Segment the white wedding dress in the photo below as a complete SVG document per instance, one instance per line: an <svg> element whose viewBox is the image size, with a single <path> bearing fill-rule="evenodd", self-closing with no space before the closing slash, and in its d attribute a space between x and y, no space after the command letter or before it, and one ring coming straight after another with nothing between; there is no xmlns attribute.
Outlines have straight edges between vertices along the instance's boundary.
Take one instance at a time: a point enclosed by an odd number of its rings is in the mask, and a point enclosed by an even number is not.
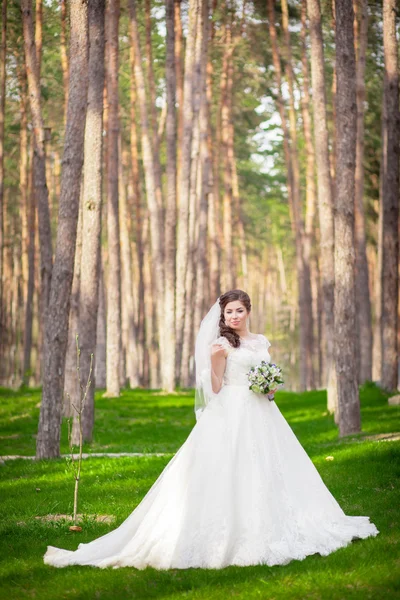
<svg viewBox="0 0 400 600"><path fill-rule="evenodd" d="M218 569L231 565L284 565L294 559L301 560L315 552L324 556L350 543L353 538L366 538L380 532L367 516L346 516L324 482L274 401L249 390L246 374L250 367L270 358L267 338L253 333L234 350L225 338L217 339L229 349L223 387L207 405L188 437L140 503L118 528L90 543L80 544L75 552L49 546L44 557L45 563L58 567L73 565L90 565L102 568L131 566L141 570L149 566L159 569L213 568Z"/></svg>

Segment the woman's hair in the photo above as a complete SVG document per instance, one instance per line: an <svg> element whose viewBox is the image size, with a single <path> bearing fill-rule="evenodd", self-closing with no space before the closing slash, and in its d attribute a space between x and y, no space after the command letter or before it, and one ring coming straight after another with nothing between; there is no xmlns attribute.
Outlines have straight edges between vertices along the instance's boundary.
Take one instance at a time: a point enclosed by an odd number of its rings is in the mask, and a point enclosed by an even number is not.
<svg viewBox="0 0 400 600"><path fill-rule="evenodd" d="M233 347L238 348L240 345L240 336L235 330L227 326L225 323L224 311L227 304L234 301L240 301L250 313L251 309L251 303L249 295L241 290L237 289L235 290L231 290L220 296L219 301L221 309L220 321L219 322L220 335L226 338Z"/></svg>

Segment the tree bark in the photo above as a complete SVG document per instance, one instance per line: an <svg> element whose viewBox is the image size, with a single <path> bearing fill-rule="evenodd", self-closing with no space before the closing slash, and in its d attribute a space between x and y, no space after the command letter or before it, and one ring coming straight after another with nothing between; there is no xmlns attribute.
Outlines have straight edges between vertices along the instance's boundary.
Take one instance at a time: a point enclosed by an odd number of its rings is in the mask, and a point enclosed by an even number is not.
<svg viewBox="0 0 400 600"><path fill-rule="evenodd" d="M108 61L107 72L108 127L107 146L107 220L108 242L108 270L107 293L107 384L106 397L118 397L120 393L121 328L121 268L118 189L118 163L119 159L118 146L119 128L118 105L118 53L119 43L118 39L120 8L120 0L108 0L107 27Z"/></svg>
<svg viewBox="0 0 400 600"><path fill-rule="evenodd" d="M223 201L223 271L222 276L224 291L234 288L234 272L233 257L232 234L232 206L233 202L232 193L232 174L230 156L230 123L232 95L232 66L233 44L232 39L231 24L225 25L225 33L224 54L222 67L220 92L221 96L221 136L223 155L223 182L224 186Z"/></svg>
<svg viewBox="0 0 400 600"><path fill-rule="evenodd" d="M398 271L399 257L399 145L400 133L399 92L398 41L396 35L396 0L383 0L383 23L385 70L384 74L383 113L384 122L383 127L383 158L382 181L382 223L383 237L382 241L381 308L381 384L384 389L391 391L396 390L398 386L398 301L399 277Z"/></svg>
<svg viewBox="0 0 400 600"><path fill-rule="evenodd" d="M104 280L101 252L100 251L99 268L99 295L98 306L97 327L95 359L95 385L96 389L102 388L103 390L106 386L106 304Z"/></svg>
<svg viewBox="0 0 400 600"><path fill-rule="evenodd" d="M334 284L335 280L334 259L334 225L332 187L330 171L329 148L329 139L327 121L326 96L323 41L320 4L319 0L307 0L307 5L309 20L311 48L311 80L313 92L314 130L317 178L319 223L320 235L320 265L322 296L324 347L323 382L328 388L328 410L332 413L336 411L337 405L336 375L334 359Z"/></svg>
<svg viewBox="0 0 400 600"><path fill-rule="evenodd" d="M4 179L5 175L4 170L4 135L5 113L6 74L6 60L7 38L7 0L3 0L2 11L1 34L0 59L0 336L3 337L3 287L4 283L3 272L4 250ZM0 359L3 360L2 353L0 351Z"/></svg>
<svg viewBox="0 0 400 600"><path fill-rule="evenodd" d="M67 0L60 0L61 8L61 22L60 45L61 62L63 78L64 96L64 122L66 122L68 101L68 93L69 71L68 63L67 44Z"/></svg>
<svg viewBox="0 0 400 600"><path fill-rule="evenodd" d="M208 121L208 149L210 160L210 184L211 188L208 198L208 254L209 270L208 275L209 281L207 302L209 306L218 298L221 292L220 287L220 248L218 232L220 227L219 222L219 151L220 129L220 110L217 114L215 127L213 127L210 114ZM211 53L209 51L207 65L207 82L206 87L208 107L210 113L213 102L213 65ZM213 20L211 20L210 27L210 47L214 43L215 33L215 28ZM217 0L213 0L213 4L212 11L214 16Z"/></svg>
<svg viewBox="0 0 400 600"><path fill-rule="evenodd" d="M132 257L128 226L129 220L125 183L123 177L122 149L121 151L122 142L120 137L120 156L121 158L119 167L120 187L119 202L120 216L120 224L122 279L121 279L123 295L122 317L124 338L124 344L126 355L126 376L129 381L130 388L136 388L139 384L139 367L136 331L134 313L133 283L132 276Z"/></svg>
<svg viewBox="0 0 400 600"><path fill-rule="evenodd" d="M96 368L98 356L96 356L101 252L102 198L102 156L103 112L103 95L105 76L104 56L105 52L105 0L90 0L88 7L89 51L87 112L84 143L84 157L82 211L82 246L81 277L79 301L79 344L81 349L80 370L82 380L85 385L89 375L91 354L94 353L92 377L93 384L89 387L82 419L83 440L92 441L94 421L94 395L96 387Z"/></svg>
<svg viewBox="0 0 400 600"><path fill-rule="evenodd" d="M135 53L135 76L140 114L142 141L142 150L147 202L149 212L151 239L151 253L155 279L154 283L156 296L160 299L164 298L164 259L163 254L161 216L157 199L157 174L151 140L144 79L136 13L136 0L130 0L130 25L132 41ZM156 304L158 336L161 357L163 355L163 302L161 301Z"/></svg>
<svg viewBox="0 0 400 600"><path fill-rule="evenodd" d="M60 430L62 411L62 398L64 383L65 358L68 335L68 321L75 251L80 191L80 183L82 166L87 97L88 73L87 65L88 53L87 3L80 0L73 0L71 4L71 48L70 81L66 131L65 138L57 236L56 251L48 311L49 316L45 331L43 365L43 387L36 452L37 458L59 457Z"/></svg>
<svg viewBox="0 0 400 600"><path fill-rule="evenodd" d="M178 107L177 124L177 180L179 180L179 172L181 161L181 148L183 128L183 35L181 13L181 8L182 0L174 0L174 41L176 84L176 99Z"/></svg>
<svg viewBox="0 0 400 600"><path fill-rule="evenodd" d="M194 81L193 72L195 64L195 53L197 25L200 15L200 0L192 0L189 5L189 26L186 45L184 83L183 116L183 127L181 149L182 157L179 175L178 187L179 205L177 227L176 276L176 322L177 374L179 379L180 369L182 358L186 297L186 279L189 257L189 216L190 184L192 141L193 113L193 93Z"/></svg>
<svg viewBox="0 0 400 600"><path fill-rule="evenodd" d="M368 7L367 0L354 0L355 16L356 79L357 97L357 133L356 156L355 185L355 245L356 307L358 353L357 351L358 367L358 380L360 384L372 380L372 336L371 307L368 266L366 251L366 230L364 208L364 115L365 93L365 75L368 22Z"/></svg>
<svg viewBox="0 0 400 600"><path fill-rule="evenodd" d="M150 0L145 0L145 18L146 40L145 49L146 47L147 69L147 79L149 91L149 102L150 126L152 143L156 188L156 196L158 208L161 216L164 212L163 205L161 177L161 167L159 159L160 147L156 102L156 91L153 64L152 39L151 34L151 11ZM162 228L160 232L161 238L161 247L163 248L164 238L164 232Z"/></svg>
<svg viewBox="0 0 400 600"><path fill-rule="evenodd" d="M140 363L141 383L143 383L144 371L144 366L147 353L145 341L145 327L144 304L145 300L144 285L143 262L143 238L142 231L143 225L141 185L138 155L138 139L136 119L136 110L137 100L135 80L135 57L133 44L131 42L130 53L130 64L131 68L130 85L130 144L133 194L133 203L132 212L135 217L135 225L137 264L137 276L138 280L137 285L137 335Z"/></svg>
<svg viewBox="0 0 400 600"><path fill-rule="evenodd" d="M167 153L167 165L166 169L167 179L165 246L165 322L164 331L165 339L164 343L165 353L161 358L162 372L162 385L163 389L170 392L175 389L175 372L176 350L175 323L175 280L176 274L175 267L176 245L176 162L177 140L176 95L175 37L174 26L174 0L166 0L167 47L166 77L167 97L167 112L166 131Z"/></svg>
<svg viewBox="0 0 400 600"><path fill-rule="evenodd" d="M42 327L45 328L50 291L52 272L52 245L50 215L49 211L48 190L46 182L45 147L45 133L41 108L40 77L40 57L37 53L33 28L32 7L32 0L22 0L22 9L25 55L29 93L35 141L33 162L35 195L37 199L39 226L41 286L41 309Z"/></svg>
<svg viewBox="0 0 400 600"><path fill-rule="evenodd" d="M35 219L36 211L35 198L33 186L29 184L29 178L32 184L32 163L29 169L27 118L26 112L28 103L26 85L26 72L24 72L21 81L21 153L20 176L21 206L21 213L24 214L22 228L22 240L23 262L23 274L24 288L23 295L24 299L25 315L23 334L24 344L23 354L22 381L24 385L29 385L31 370L32 337L33 317L34 272L35 260Z"/></svg>
<svg viewBox="0 0 400 600"><path fill-rule="evenodd" d="M69 417L74 416L75 412L72 405L78 406L80 396L80 392L78 380L76 348L76 335L80 334L79 321L79 307L81 276L82 250L82 185L77 229L75 250L74 265L69 314L68 339L66 354L64 383L63 416ZM81 344L81 340L79 340L79 345Z"/></svg>
<svg viewBox="0 0 400 600"><path fill-rule="evenodd" d="M336 14L336 62L337 80L336 113L337 164L335 206L335 356L339 407L339 435L343 436L360 431L361 426L356 363L356 353L357 349L355 335L356 330L354 257L355 251L354 227L355 171L356 139L357 131L356 78L353 26L354 13L352 4L345 0L335 0Z"/></svg>
<svg viewBox="0 0 400 600"><path fill-rule="evenodd" d="M314 242L314 231L317 200L315 182L315 155L312 137L312 121L310 109L310 83L307 50L306 24L307 4L306 0L302 0L301 13L302 28L301 33L301 46L302 52L301 56L303 80L301 103L306 156L306 204L303 243L303 249L305 276L305 299L309 306L307 310L307 327L304 328L306 349L305 363L306 379L305 384L307 389L313 389L315 385L315 377L313 359L315 346L314 333L314 314L312 308L312 253Z"/></svg>
<svg viewBox="0 0 400 600"><path fill-rule="evenodd" d="M208 136L210 115L206 88L207 84L207 50L209 43L209 4L208 0L203 0L202 6L201 63L200 88L199 133L200 138L199 157L199 202L198 227L196 261L196 282L197 292L195 296L194 317L194 331L198 331L203 315L203 311L205 307L205 301L208 301L207 286L206 275L207 277L207 233L208 199L210 188L210 160L208 144Z"/></svg>

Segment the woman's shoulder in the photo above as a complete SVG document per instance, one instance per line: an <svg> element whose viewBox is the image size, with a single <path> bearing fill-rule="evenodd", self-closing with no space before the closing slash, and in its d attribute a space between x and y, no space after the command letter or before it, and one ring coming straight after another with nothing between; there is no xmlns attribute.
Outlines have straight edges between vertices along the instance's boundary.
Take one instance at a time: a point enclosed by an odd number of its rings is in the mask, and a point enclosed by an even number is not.
<svg viewBox="0 0 400 600"><path fill-rule="evenodd" d="M228 349L232 349L232 347L228 340L225 336L220 336L214 341L212 345L221 345L225 348Z"/></svg>
<svg viewBox="0 0 400 600"><path fill-rule="evenodd" d="M270 345L271 347L271 344L265 335L260 333L256 333L254 334L254 340L256 340L260 343L267 348L269 348Z"/></svg>

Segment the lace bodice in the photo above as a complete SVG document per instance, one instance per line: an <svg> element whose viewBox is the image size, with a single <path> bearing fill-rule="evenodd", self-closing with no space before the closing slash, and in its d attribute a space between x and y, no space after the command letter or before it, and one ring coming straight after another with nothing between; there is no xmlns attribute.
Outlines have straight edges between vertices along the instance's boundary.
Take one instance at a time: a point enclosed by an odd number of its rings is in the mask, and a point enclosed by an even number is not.
<svg viewBox="0 0 400 600"><path fill-rule="evenodd" d="M248 385L247 373L251 366L257 366L263 360L270 362L270 356L268 349L271 344L263 334L250 334L249 336L243 337L239 348L233 348L225 337L221 336L214 342L220 344L228 351L226 367L223 380L224 385Z"/></svg>

